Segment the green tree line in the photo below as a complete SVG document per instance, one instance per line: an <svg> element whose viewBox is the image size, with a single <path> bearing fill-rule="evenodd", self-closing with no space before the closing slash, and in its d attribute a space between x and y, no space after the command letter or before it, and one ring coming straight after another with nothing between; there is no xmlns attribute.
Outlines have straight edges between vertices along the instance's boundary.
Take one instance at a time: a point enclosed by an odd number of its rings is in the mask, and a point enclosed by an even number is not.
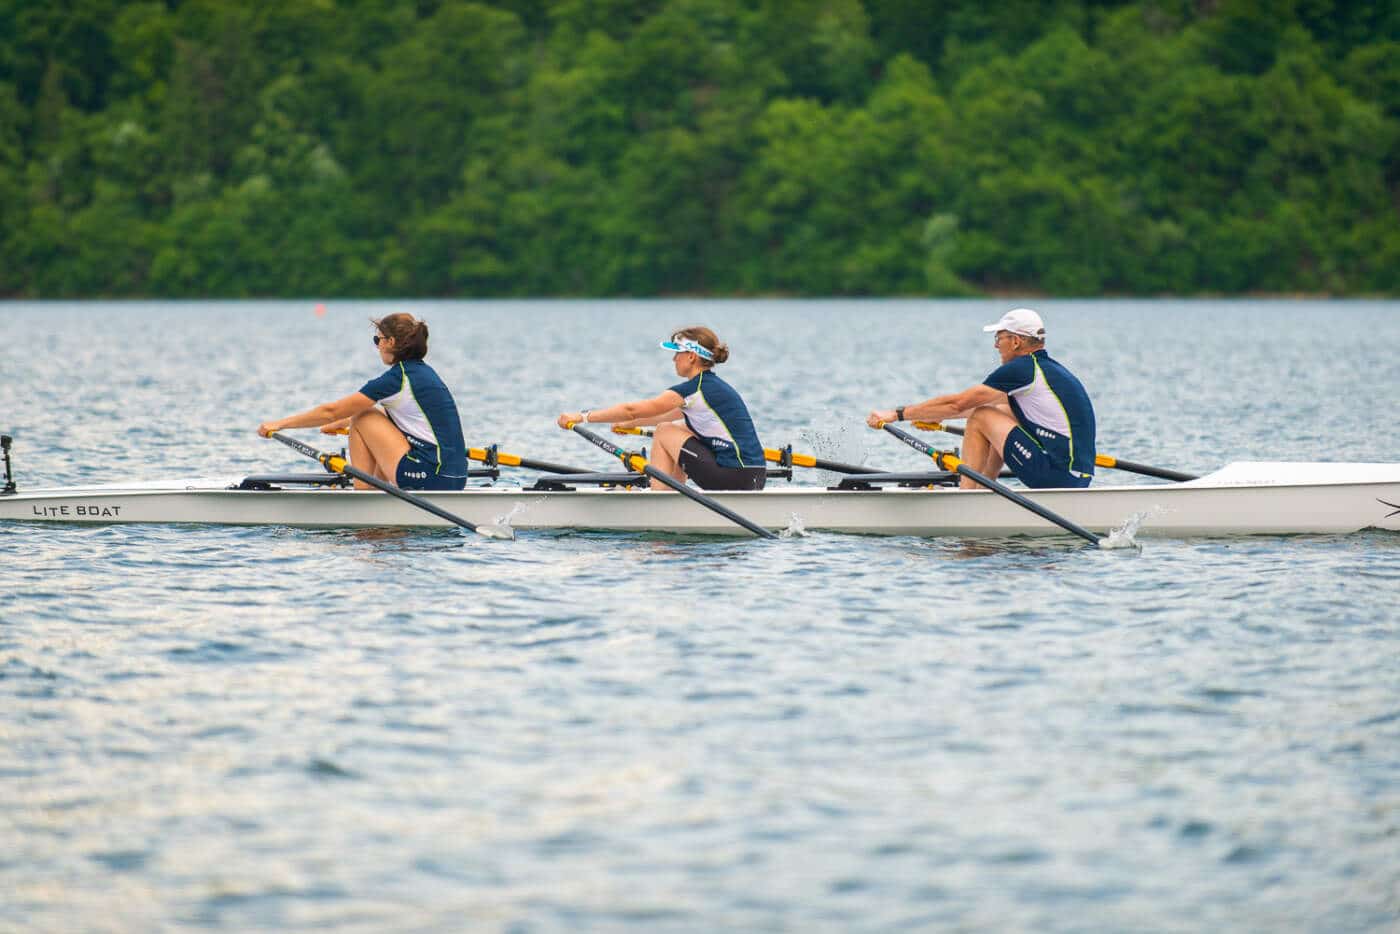
<svg viewBox="0 0 1400 934"><path fill-rule="evenodd" d="M1400 291L1400 12L1395 1L1326 0L756 0L0 0L0 296L33 297L856 295L957 295L1014 290L1060 295L1242 293L1395 294Z"/></svg>

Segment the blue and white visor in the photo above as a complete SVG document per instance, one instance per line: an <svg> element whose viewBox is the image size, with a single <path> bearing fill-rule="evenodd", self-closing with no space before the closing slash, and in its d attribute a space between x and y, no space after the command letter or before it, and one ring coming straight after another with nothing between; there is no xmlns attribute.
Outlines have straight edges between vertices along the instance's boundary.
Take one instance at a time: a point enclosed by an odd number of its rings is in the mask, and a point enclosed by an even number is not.
<svg viewBox="0 0 1400 934"><path fill-rule="evenodd" d="M714 353L694 340L686 338L661 341L659 347L674 352L691 352L706 360L714 360Z"/></svg>

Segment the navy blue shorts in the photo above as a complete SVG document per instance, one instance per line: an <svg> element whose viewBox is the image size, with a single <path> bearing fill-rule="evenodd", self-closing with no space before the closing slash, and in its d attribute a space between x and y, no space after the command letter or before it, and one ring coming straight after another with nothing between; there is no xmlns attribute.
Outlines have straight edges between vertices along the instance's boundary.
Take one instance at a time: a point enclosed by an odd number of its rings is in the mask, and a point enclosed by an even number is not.
<svg viewBox="0 0 1400 934"><path fill-rule="evenodd" d="M395 483L400 489L411 490L462 490L466 484L466 477L450 477L437 474L433 466L420 460L417 454L411 450L402 457L397 466Z"/></svg>
<svg viewBox="0 0 1400 934"><path fill-rule="evenodd" d="M1092 476L1082 476L1052 462L1049 456L1022 427L1017 426L1008 435L1003 447L1003 458L1006 465L1024 485L1030 488L1081 488L1090 486Z"/></svg>

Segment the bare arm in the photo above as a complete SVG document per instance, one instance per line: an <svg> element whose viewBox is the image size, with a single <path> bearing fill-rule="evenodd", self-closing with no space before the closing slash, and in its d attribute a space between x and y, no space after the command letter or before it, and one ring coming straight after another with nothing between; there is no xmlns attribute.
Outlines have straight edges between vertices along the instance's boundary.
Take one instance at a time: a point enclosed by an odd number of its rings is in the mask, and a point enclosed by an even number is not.
<svg viewBox="0 0 1400 934"><path fill-rule="evenodd" d="M588 413L587 421L591 423L626 423L653 424L653 422L640 422L644 419L659 418L680 408L684 401L678 393L668 389L653 399L623 403L602 409L592 410ZM584 421L582 412L564 412L557 419L558 426L566 428L573 423L579 423Z"/></svg>
<svg viewBox="0 0 1400 934"><path fill-rule="evenodd" d="M613 427L622 428L631 428L657 425L668 422L675 421L683 417L681 408L677 407L659 415L651 416L637 419L630 422L615 423ZM591 420L597 420L597 412L589 414Z"/></svg>
<svg viewBox="0 0 1400 934"><path fill-rule="evenodd" d="M1006 393L983 384L977 384L961 392L936 397L904 407L903 416L904 420L937 421L965 418L975 409L981 406L1007 403L1008 397ZM880 423L898 421L898 414L895 409L871 411L866 422L872 427L879 427Z"/></svg>
<svg viewBox="0 0 1400 934"><path fill-rule="evenodd" d="M357 392L332 402L322 404L300 413L281 419L262 423L258 428L258 434L266 438L271 432L291 428L316 427L352 417L372 408L376 403L364 394Z"/></svg>

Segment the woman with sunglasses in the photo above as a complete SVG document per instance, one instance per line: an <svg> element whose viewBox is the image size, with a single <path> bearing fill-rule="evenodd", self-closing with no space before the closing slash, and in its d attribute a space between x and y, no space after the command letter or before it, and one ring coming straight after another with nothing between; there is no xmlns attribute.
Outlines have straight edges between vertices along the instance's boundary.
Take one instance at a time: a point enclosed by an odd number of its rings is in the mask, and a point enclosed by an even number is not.
<svg viewBox="0 0 1400 934"><path fill-rule="evenodd" d="M373 322L376 332L372 339L387 370L353 394L285 418L260 424L258 434L266 438L271 432L292 428L319 427L324 434L336 434L348 429L350 463L405 490L461 490L468 476L466 451L458 411L450 391L432 368L422 360L427 351L428 326L407 313L395 313ZM371 488L357 480L356 489Z"/></svg>
<svg viewBox="0 0 1400 934"><path fill-rule="evenodd" d="M650 464L681 481L691 479L704 490L761 490L766 482L765 454L744 401L731 386L711 371L715 365L727 361L730 351L708 327L691 327L676 332L659 346L673 352L674 372L685 380L651 399L624 403L601 409L560 414L556 423L567 429L572 423L612 423L622 428L656 425L650 457ZM667 489L653 480L652 489Z"/></svg>

